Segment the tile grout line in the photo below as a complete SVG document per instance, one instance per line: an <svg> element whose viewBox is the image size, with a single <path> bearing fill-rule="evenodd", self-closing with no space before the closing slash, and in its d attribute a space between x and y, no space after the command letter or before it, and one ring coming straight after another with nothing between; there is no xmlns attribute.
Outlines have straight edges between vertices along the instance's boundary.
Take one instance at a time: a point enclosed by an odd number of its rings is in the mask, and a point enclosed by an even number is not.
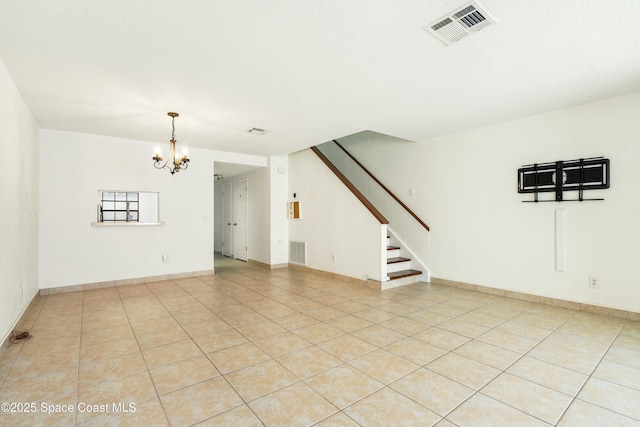
<svg viewBox="0 0 640 427"><path fill-rule="evenodd" d="M168 426L170 424L169 419L155 384L151 375L149 367L145 359L136 333L130 318L129 313L125 304L122 298L122 295L116 286L116 291L124 312L127 317L129 327L131 328L132 332L142 359L145 364L146 370L152 385L156 394L156 398L157 398ZM157 300L157 297L145 282L144 287L148 289L156 298Z"/></svg>
<svg viewBox="0 0 640 427"><path fill-rule="evenodd" d="M561 326L568 322L575 314L574 314L555 329L543 339L539 341L537 345L533 347L523 354L513 362L504 369L499 369L501 372L494 377L485 384L480 388L476 390L468 397L461 402L450 410L446 415L442 416L442 420L451 414L465 403L478 394L481 394L486 397L494 400L509 407L522 413L540 420L541 421L546 423L546 421L542 420L537 417L533 415L523 411L520 409L501 401L500 401L482 393L481 390L501 375L505 373L512 366L527 355L531 351L541 343L554 332L558 330ZM474 341L479 337L487 333L501 325L513 319L519 315L526 312L533 308L532 306L526 310L509 318L475 338L469 338L471 340L454 348L453 349L422 366L422 368L427 369L435 374L440 375L456 383L468 388L472 388L467 385L461 383L454 379L445 376L437 372L430 369L426 365L446 356L447 355L453 353L458 355L462 357L467 357L454 352L458 349L467 344ZM496 369L495 367L486 364L480 361L473 359L469 359L490 367ZM424 407L425 406L405 395L408 398L418 404ZM410 373L393 382L396 382L407 376L412 373ZM478 309L475 309L468 312L472 312ZM455 317L456 318L462 316L462 315ZM389 387L392 383L386 386ZM495 346L501 348L503 347Z"/></svg>
<svg viewBox="0 0 640 427"><path fill-rule="evenodd" d="M565 409L558 420L558 424L565 415L568 410L575 401L578 400L578 396L592 377L593 375L604 359L604 358L619 336L627 322L620 327L620 328L613 339L609 344L596 365L588 375L586 379L580 388L572 399L569 405ZM618 413L618 412L591 402L586 402L588 403L597 406L601 408L618 414L627 417L632 418L627 415ZM623 385L617 384L615 384L621 386Z"/></svg>
<svg viewBox="0 0 640 427"><path fill-rule="evenodd" d="M271 394L290 386L295 384L302 383L311 388L314 392L318 394L330 404L335 407L335 406L332 402L328 401L325 397L320 394L314 389L308 385L306 381L308 378L305 379L298 377L296 374L292 373L298 380L298 381L292 384L287 385L283 387L273 390L266 394L258 397L249 402L263 398ZM339 366L348 365L348 362L343 361L341 360L342 363L338 365L331 368L328 368L320 372L316 373L310 377L309 378L320 374L329 370L335 368ZM319 343L314 343L316 344L310 342L310 347L318 348L320 350L325 351L319 347L318 346L320 343L330 341L336 338L331 338L331 339L319 342ZM284 368L287 372L291 372L277 360L271 356L269 355L272 359L269 359L274 361ZM335 415L337 413L343 412L343 410L337 407L336 406L337 412L333 413L327 417L325 417L325 419ZM359 401L376 392L384 388L385 386L384 384L383 387L374 391L366 396L364 396L360 399L357 400ZM327 324L326 321L321 320L317 319L313 319L317 321L318 321L319 324L324 324L328 326L332 326ZM236 331L241 334L253 344L253 340L248 337L247 337L239 331ZM340 331L343 333L339 336L348 335L350 335L344 331ZM363 372L362 373L371 379L376 380L367 374ZM293 332L293 331L289 329L284 329L288 332ZM271 322L278 323L271 319L267 319ZM322 304L326 307L330 307L330 305L324 304ZM245 400L245 404L251 409L247 402ZM244 287L248 289L247 287L241 284L237 284ZM285 354L289 354L295 352L295 349L294 351ZM353 369L358 369L350 365ZM358 401L352 403L348 406L350 406ZM254 411L254 415L255 415L260 419L257 414L256 415ZM375 346L379 349L381 349L381 347ZM304 314L299 311L297 313ZM303 327L295 329L301 329L305 327ZM346 315L346 312L342 314ZM372 350L371 352L372 352L377 350ZM242 368L239 370L241 370L246 368ZM369 354L370 352L369 352L365 354ZM250 366L256 366L254 365L256 364L252 365ZM323 420L319 420L318 422L319 422ZM266 297L270 299L272 298ZM251 307L247 307L250 308L251 310ZM303 339L305 338L300 337ZM361 371L358 370L360 373ZM363 355L359 356L360 357ZM238 371L233 371L236 372ZM231 384L230 385L233 387ZM347 407L343 408L344 409Z"/></svg>
<svg viewBox="0 0 640 427"><path fill-rule="evenodd" d="M190 341L194 343L215 369L219 372L221 376L240 398L244 402L242 398L224 376L224 375L215 365L190 334L186 330L182 324L174 315L171 311L163 302L151 288L150 291L172 318L188 336ZM145 364L147 365L147 369L162 408L168 425L171 425L167 414L157 389L149 368L145 359ZM189 292L186 290L173 280L171 280L172 283L190 296L194 298L208 310L215 315L211 309L203 304ZM191 384L179 388L166 393L164 394L168 394L185 389L194 385L203 383L211 379L207 379ZM229 409L213 416L196 422L196 424L200 423L241 406L240 404L239 406ZM174 362L164 366L172 365L180 362ZM162 344L152 348L160 347L166 344ZM199 280L201 279L195 278L195 279Z"/></svg>
<svg viewBox="0 0 640 427"><path fill-rule="evenodd" d="M216 366L214 362L208 357L206 352L203 350L188 332L187 333L188 334L191 340L198 348L209 361L216 369L220 374L220 375L242 401L245 406L249 408L249 409L258 420L264 425L264 423L260 418L253 410L249 405L247 401L242 397L238 391L230 382L226 376L226 374L222 373ZM237 407L231 408L205 419L205 420L198 421L198 423L211 419L242 406L243 405L238 405ZM227 323L230 327L231 329L240 334L246 339L247 339L249 343L253 341L249 339L249 338L245 336L233 326ZM211 313L217 316L209 307L205 306ZM242 368L235 371L232 371L228 373L236 372L245 368ZM229 347L227 348L232 348L243 344L239 344L235 346ZM195 384L191 384L191 385L183 387L184 388L189 387ZM185 290L185 292L189 293L189 295L193 296L192 294ZM205 381L200 381L202 382L196 383L197 384L204 382ZM180 323L176 318L175 320L179 323ZM255 366L255 364L251 365L249 366ZM177 283L176 286L180 287ZM225 320L221 318L222 322L223 321ZM271 360L275 360L272 357ZM243 306L245 305L241 303ZM180 324L181 326L182 328L182 324ZM262 362L257 362L260 363Z"/></svg>
<svg viewBox="0 0 640 427"><path fill-rule="evenodd" d="M623 325L609 344L600 359L580 388L576 393L575 397L538 383L534 381L523 378L516 374L510 374L522 379L533 383L551 390L565 395L571 398L569 403L559 416L557 421L554 425L558 424L576 399L581 390L582 390L597 368L619 335L625 325ZM562 324L557 327L548 335L543 339L539 341L539 343L524 354L503 371L504 373L512 366L536 348L552 335L557 332L565 325L571 321L574 317L581 312L572 313L572 316L566 319ZM585 375L583 373L557 364L536 358L532 356L527 356L537 360L554 365L558 367ZM498 401L519 411L538 419L539 418L531 414L529 414L504 402ZM482 392L479 389L474 395ZM607 408L602 408L610 411L615 412ZM492 398L491 396L484 395L487 397ZM541 421L546 422L546 421L540 419ZM626 325L629 322L625 322ZM625 416L627 415L621 414L619 414Z"/></svg>
<svg viewBox="0 0 640 427"><path fill-rule="evenodd" d="M307 379L320 374L336 367L345 365L347 363L340 359L342 363L336 366L328 368L316 373L310 377L306 378L301 378L290 370L274 357L271 360L276 362L288 372L289 372L299 380L296 382L272 391L262 396L260 396L252 400L253 401L263 398L278 391L290 386L301 383L308 387L332 406L336 408L337 411L320 420L316 421L313 425L317 424L325 419L329 418L343 411L306 382ZM284 329L289 333L293 333L310 344L310 346L305 348L306 349L312 347L324 351L322 348L318 347L318 344L329 341L338 337L316 343L311 342L296 334L293 331L307 327L307 325L293 330L286 328ZM320 324L324 324L331 327L334 326L329 325L324 321L311 317ZM296 309L285 304L288 307L294 310L299 314L307 315ZM284 355L293 353L301 350L294 350L279 356L280 357ZM341 330L342 334L339 336L347 335L347 333ZM268 319L277 324L276 319ZM262 421L257 414L253 413ZM271 297L266 297L274 301ZM330 305L322 304L326 307ZM315 324L309 325L308 326L312 326ZM315 302L315 300L309 299ZM281 304L278 300L277 302Z"/></svg>
<svg viewBox="0 0 640 427"><path fill-rule="evenodd" d="M574 317L578 313L574 313L568 318L558 326L549 334L544 338L538 342L538 344L530 349L515 361L506 368L503 371L500 375L506 373L507 370L520 360L526 356L532 351L546 340ZM500 401L496 399L481 392L481 388L477 393L480 393L487 397L495 400L501 403L519 411L539 420L548 424L550 424L536 416L532 414L528 413L505 402ZM510 375L514 375L526 381L529 381L533 383L546 388L553 391L557 391L550 388L541 384L520 377L514 374L509 373ZM571 402L558 418L558 423L566 410L571 404ZM524 311L526 312L538 306L534 306ZM487 386L491 382L496 379L495 378L486 384L482 388ZM556 423L551 425L556 425L557 421Z"/></svg>
<svg viewBox="0 0 640 427"><path fill-rule="evenodd" d="M75 406L77 409L79 402L80 391L79 389L80 379L81 357L83 334L84 314L84 306L86 294L82 290L82 306L80 322L80 333L78 349L78 359L76 375L75 398ZM78 411L74 409L73 420L73 424L75 427L78 423Z"/></svg>
<svg viewBox="0 0 640 427"><path fill-rule="evenodd" d="M481 341L481 337L523 314L528 312L541 316L545 313L541 311L536 314L536 309L541 303L534 304L507 318L495 317L501 323L488 327L486 331L474 337L464 337L469 340L450 349L444 349L436 345L434 346L446 352L425 363L417 363L386 348L393 344L411 338L432 345L430 341L424 341L414 336L433 328L453 334L459 334L454 330L450 330L439 327L443 323L455 320L483 327L481 316L471 320L462 318L471 313L492 317L492 315L485 312L492 304L511 299L507 297L499 297L472 308L468 308L475 304L472 301L475 294L471 292L442 292L448 289L438 289L433 292L425 292L413 291L388 293L384 299L380 295L367 292L359 292L357 288L351 286L340 288L329 280L316 281L308 280L302 275L263 273L255 268L249 270L237 268L221 278L221 286L217 289L214 282L208 283L200 278L194 278L205 285L222 298L229 298L245 309L262 317L261 322L270 322L277 325L284 330L268 337L275 336L286 333L292 333L301 339L308 342L310 347L303 347L327 352L319 346L326 342L346 336L362 339L352 334L374 326L380 326L401 335L403 337L383 345L373 344L366 340L363 340L375 348L348 361L338 358L341 363L335 366L323 369L306 378L299 377L282 364L277 358L300 350L293 350L275 357L268 353L255 343L264 337L252 339L248 336L256 333L246 335L239 331L242 327L260 323L253 321L245 325L234 327L227 323L225 319L217 314L216 307L209 307L199 298L210 292L206 291L200 292L197 287L197 283L192 286L185 282L182 286L172 280L167 281L194 299L208 311L229 326L229 330L233 331L258 348L268 356L267 360L251 364L226 374L219 373L236 395L240 397L243 404L224 410L204 420L208 420L243 406L247 406L255 418L264 424L256 412L250 407L249 403L279 391L287 387L302 383L319 395L333 407L337 408L337 412L332 413L313 423L319 423L338 414L342 414L355 422L345 411L349 408L385 388L400 394L421 407L435 413L435 411L404 394L394 390L391 386L397 382L423 368L433 372L425 366L452 353L464 357L468 357L455 352L465 345L476 342L500 348L510 352L514 350L489 342ZM309 379L335 368L344 366L348 366L377 382L381 382L372 377L354 366L350 365L351 361L369 354L378 350L384 350L403 360L416 364L416 368L390 382L383 382L381 387L351 403L341 409L330 401L308 384ZM271 391L250 401L246 401L230 383L226 375L262 363L275 361L277 365L293 375L297 381ZM315 324L335 328L331 321L348 316L354 316L372 324L352 330L348 327L348 332L340 328L336 328L342 333L338 336L315 343L311 342L293 332L311 325L304 326L294 329L280 325L277 320L290 315L300 315L307 316L308 310L324 310L325 307L342 312L334 317L326 318L325 314L331 315L331 311L317 313L321 318L312 317ZM437 414L441 421L466 403L473 397L479 394L493 400L494 398L482 393L482 389L503 374L526 356L548 364L575 372L573 368L567 368L554 362L550 362L528 355L554 336L557 338L559 332L563 332L563 328L571 323L571 328L564 329L564 333L569 333L573 336L580 337L580 329L574 329L577 324L577 315L581 314L569 309L573 314L554 327L547 335L539 339L535 338L536 343L523 353L517 352L519 356L515 360L505 367L500 369L498 374L477 390L474 389L472 394L463 401L459 403L444 416ZM388 327L385 323L400 319L414 320L407 316L411 314L426 310L437 315L444 315L428 309L438 305L450 306L451 310L447 316L449 319L433 325L421 322L427 328L415 333L408 333ZM177 319L182 318L173 306L165 305L166 298L159 298L159 294L146 284L143 285L163 308L168 315L186 334L188 338L208 360L215 368L214 363L186 330L189 324L198 322L187 321L183 323ZM627 321L619 329L600 356L597 362L578 391L573 395L568 395L572 398L557 419L556 423L560 423L570 407L578 400L578 396L592 377L597 369L602 363L616 341L623 333L625 325L633 322ZM131 320L130 310L139 310L132 305L128 310L125 306L122 293L116 288L118 299L128 322L127 326L132 330L134 338L145 365L147 374L151 381L165 419L168 424L169 419L151 374L151 370L142 353L142 349ZM81 365L80 360L83 339L86 335L83 330L83 326L86 320L85 315L90 307L86 306L88 294L83 291L80 325L80 344L78 350L78 360L75 391L76 403L80 395L79 385ZM371 321L355 315L366 310L379 310L392 316L390 319ZM344 302L357 303L367 307L353 312L346 312L334 307ZM9 370L0 383L0 388L5 383L12 366L19 360L20 354L24 353L24 342L13 358ZM278 309L269 307L271 303L280 305L292 310L295 314L278 315ZM524 380L559 393L566 394L532 380L527 379L513 373L508 373ZM409 300L413 300L419 298L432 304L425 306L408 304ZM499 400L495 399L502 404L534 418L540 419L526 412ZM39 307L34 323L40 318L43 307L47 306L47 302L52 302L47 299ZM422 297L428 295L437 295L447 299L434 298L437 302ZM516 343L519 348L526 348L527 341ZM629 416L595 404L599 407L623 416ZM505 334L517 337L521 335L510 332L500 331ZM73 424L78 425L79 421L76 414L74 414ZM411 311L404 311L402 305L412 307ZM494 367L470 357L470 359L487 366ZM182 389L204 382L199 382L182 387ZM456 316L450 316L456 310L460 310ZM160 344L149 348L161 347L166 344ZM505 314L511 310L505 305ZM442 375L457 384L463 384ZM315 304L315 308L305 309L304 306L311 307ZM276 282L270 281L269 278L277 278ZM613 384L628 388L624 385L611 382ZM523 325L535 325L524 321ZM448 305L447 302L456 302L460 303ZM361 303L360 297L364 298L365 303ZM389 311L380 308L386 306ZM500 337L496 335L494 341ZM459 325L464 328L464 323ZM335 357L332 353L328 353L333 357ZM156 319L152 317L149 321ZM622 362L627 366L632 366ZM286 298L287 294L290 298ZM531 318L527 320L535 320Z"/></svg>
<svg viewBox="0 0 640 427"><path fill-rule="evenodd" d="M7 349L15 345L19 345L20 348L13 357L11 362L7 370L6 375L3 375L2 381L0 381L0 390L3 388L15 363L23 349L24 341L17 344L10 342L11 334L6 341L9 345L4 349L0 356L7 354ZM35 324L40 315L40 311L38 311L36 318L33 323ZM40 310L43 308L41 306Z"/></svg>
<svg viewBox="0 0 640 427"><path fill-rule="evenodd" d="M538 342L538 344L530 349L514 362L506 368L503 372L504 373L512 366L527 355L546 340L563 326L569 322L577 313L573 313L573 314L558 326L549 334L544 338ZM546 423L547 422L534 415L521 410L510 405L508 403L499 401L504 404L522 412L539 420ZM550 388L546 386L533 381L531 381L514 374L510 374L520 378L526 381L529 381L533 383L546 388L550 390L558 392L558 391ZM566 410L571 404L570 402L569 404L558 418L558 422ZM537 305L533 307L525 311L525 312L530 310L537 306ZM492 398L491 396L485 395L490 398ZM543 361L543 362L550 363L550 362ZM482 390L478 390L479 393ZM556 421L554 425L558 423ZM558 365L552 364L558 366Z"/></svg>
<svg viewBox="0 0 640 427"><path fill-rule="evenodd" d="M575 314L565 320L562 324L558 326L554 329L544 338L540 340L538 340L538 344L535 345L504 369L503 368L502 373L506 372L513 364L517 363L517 361L521 359L543 342L551 335L555 332L556 332L565 324L572 318L576 315ZM485 332L486 333L492 330L493 330L500 325L512 319L517 316L519 315L517 314L507 319ZM480 336L484 334L482 334L477 337L473 338L472 338L470 342L474 342L472 341L475 340ZM532 309L531 308L536 307L534 306L522 312L523 313ZM466 313L472 312L476 310L481 307L479 307L474 310L471 310ZM477 390L472 396L481 391ZM456 347L458 348L466 344L466 343ZM455 349L449 351L449 353L453 352ZM464 315L462 314L458 316L456 317L460 317ZM515 409L521 412L523 412L515 408L513 409ZM398 317L405 317L403 316L395 316ZM388 388L388 385L384 386ZM380 322L378 323L382 323L384 322ZM422 367L424 366L423 364ZM406 374L409 375L411 374Z"/></svg>

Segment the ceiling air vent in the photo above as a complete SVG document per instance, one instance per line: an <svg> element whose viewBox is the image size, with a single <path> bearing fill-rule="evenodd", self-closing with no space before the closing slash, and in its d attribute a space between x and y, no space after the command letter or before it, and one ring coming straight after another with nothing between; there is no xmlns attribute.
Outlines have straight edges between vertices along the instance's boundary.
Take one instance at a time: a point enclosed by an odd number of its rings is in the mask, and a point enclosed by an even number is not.
<svg viewBox="0 0 640 427"><path fill-rule="evenodd" d="M495 21L477 2L473 1L466 4L446 15L424 28L428 32L447 45L459 40L495 22Z"/></svg>
<svg viewBox="0 0 640 427"><path fill-rule="evenodd" d="M257 135L261 135L267 132L267 130L265 129L254 127L247 131L250 133L257 134Z"/></svg>

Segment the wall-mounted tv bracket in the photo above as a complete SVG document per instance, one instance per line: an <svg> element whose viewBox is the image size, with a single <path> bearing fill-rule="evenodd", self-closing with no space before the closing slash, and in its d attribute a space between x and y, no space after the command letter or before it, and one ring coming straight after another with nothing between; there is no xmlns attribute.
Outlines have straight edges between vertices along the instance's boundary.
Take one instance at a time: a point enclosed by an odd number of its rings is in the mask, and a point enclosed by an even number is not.
<svg viewBox="0 0 640 427"><path fill-rule="evenodd" d="M527 200L522 202L545 202L582 201L605 200L601 198L585 199L583 194L585 190L606 189L610 187L610 160L602 157L552 162L529 165L524 165L518 171L518 193L534 193L534 200ZM538 195L544 192L555 192L555 200L539 200ZM564 191L578 191L578 199L564 199Z"/></svg>

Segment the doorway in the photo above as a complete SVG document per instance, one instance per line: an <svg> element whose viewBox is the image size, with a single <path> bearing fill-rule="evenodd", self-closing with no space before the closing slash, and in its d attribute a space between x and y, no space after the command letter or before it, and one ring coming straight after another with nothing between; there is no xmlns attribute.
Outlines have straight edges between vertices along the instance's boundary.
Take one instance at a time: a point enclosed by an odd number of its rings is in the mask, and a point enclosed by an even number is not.
<svg viewBox="0 0 640 427"><path fill-rule="evenodd" d="M248 179L244 178L233 182L227 182L222 185L222 237L221 252L223 256L247 262L248 240Z"/></svg>

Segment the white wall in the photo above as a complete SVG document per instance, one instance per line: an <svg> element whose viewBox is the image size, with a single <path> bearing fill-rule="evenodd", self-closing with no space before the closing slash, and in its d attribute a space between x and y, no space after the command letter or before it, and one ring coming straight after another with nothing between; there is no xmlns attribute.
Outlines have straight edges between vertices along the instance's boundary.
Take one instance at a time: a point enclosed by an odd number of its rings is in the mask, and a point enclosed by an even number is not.
<svg viewBox="0 0 640 427"><path fill-rule="evenodd" d="M431 273L435 277L573 301L640 312L640 276L633 270L640 257L640 199L638 170L640 122L640 93L632 94L416 143L388 142L377 140L349 145L350 151L369 168L431 226ZM585 192L585 197L605 197L601 202L521 203L534 197L517 193L517 170L521 165L604 155L611 160L611 189ZM566 272L555 271L555 209L564 209L566 214ZM588 288L589 275L600 277L600 289ZM415 191L415 198L407 197L412 187Z"/></svg>
<svg viewBox="0 0 640 427"><path fill-rule="evenodd" d="M266 264L270 264L270 203L269 167L253 170L244 176L248 181L248 217L249 221L248 228L248 250L247 255L248 259L258 261Z"/></svg>
<svg viewBox="0 0 640 427"><path fill-rule="evenodd" d="M40 130L40 288L47 288L206 270L213 269L213 164L216 153L210 150L190 149L191 162L188 169L172 175L166 170L155 170L151 157L155 143L68 132ZM95 227L90 224L96 221L97 190L122 190L159 192L160 220L166 223L160 226L128 226ZM167 262L162 261L163 253L169 257Z"/></svg>
<svg viewBox="0 0 640 427"><path fill-rule="evenodd" d="M0 223L2 227L2 236L0 246L0 343L9 335L15 323L38 291L38 127L2 62L0 60L0 152L6 160L0 168Z"/></svg>
<svg viewBox="0 0 640 427"><path fill-rule="evenodd" d="M287 209L289 181L288 170L288 156L271 156L269 160L270 198L270 222L269 226L270 234L270 265L282 265L288 263L289 222L287 218Z"/></svg>
<svg viewBox="0 0 640 427"><path fill-rule="evenodd" d="M310 149L289 155L289 191L291 198L295 192L300 205L301 218L289 220L289 240L294 241L307 241L307 267L335 273L364 280L368 278L379 280L382 275L382 245L384 241L381 225L367 209ZM332 255L336 255L336 260L332 261Z"/></svg>

